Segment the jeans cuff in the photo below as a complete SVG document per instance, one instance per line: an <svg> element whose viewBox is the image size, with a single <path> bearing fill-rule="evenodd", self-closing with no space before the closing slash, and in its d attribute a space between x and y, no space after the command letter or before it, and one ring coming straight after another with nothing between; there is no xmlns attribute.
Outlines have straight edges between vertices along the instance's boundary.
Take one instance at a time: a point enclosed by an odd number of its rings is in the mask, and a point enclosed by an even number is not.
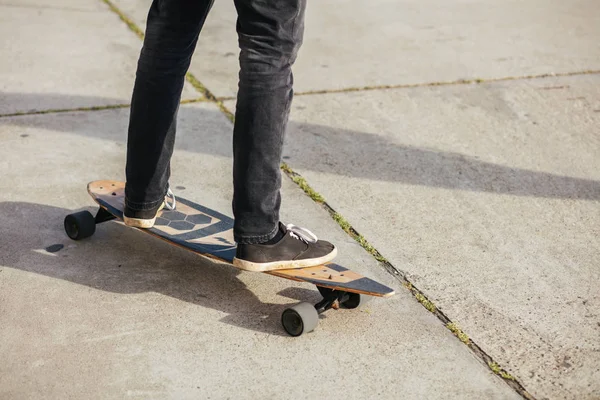
<svg viewBox="0 0 600 400"><path fill-rule="evenodd" d="M165 201L164 198L162 199L150 202L135 202L129 201L126 197L125 200L125 206L130 209L132 210L139 211L149 210L158 207L161 203Z"/></svg>
<svg viewBox="0 0 600 400"><path fill-rule="evenodd" d="M269 233L264 235L254 236L250 236L238 235L234 233L234 239L236 243L241 244L258 244L263 243L271 239L276 236L277 232L279 229L279 223L277 223L274 229Z"/></svg>

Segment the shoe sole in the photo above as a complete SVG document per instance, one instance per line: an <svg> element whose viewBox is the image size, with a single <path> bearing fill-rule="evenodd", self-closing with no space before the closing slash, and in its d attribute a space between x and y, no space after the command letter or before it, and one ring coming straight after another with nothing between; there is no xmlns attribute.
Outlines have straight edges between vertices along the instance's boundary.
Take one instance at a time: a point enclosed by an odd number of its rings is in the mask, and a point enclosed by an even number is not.
<svg viewBox="0 0 600 400"><path fill-rule="evenodd" d="M125 225L132 227L140 228L144 229L148 229L153 227L155 223L157 215L155 215L155 217L151 219L143 219L127 217L124 214L124 221ZM165 207L164 202L157 211L157 214Z"/></svg>
<svg viewBox="0 0 600 400"><path fill-rule="evenodd" d="M260 263L252 262L236 258L233 259L233 265L240 269L255 272L264 272L276 270L291 269L298 269L316 266L324 264L334 259L337 255L337 248L334 247L332 252L324 256L317 258L297 260L280 261L265 263Z"/></svg>

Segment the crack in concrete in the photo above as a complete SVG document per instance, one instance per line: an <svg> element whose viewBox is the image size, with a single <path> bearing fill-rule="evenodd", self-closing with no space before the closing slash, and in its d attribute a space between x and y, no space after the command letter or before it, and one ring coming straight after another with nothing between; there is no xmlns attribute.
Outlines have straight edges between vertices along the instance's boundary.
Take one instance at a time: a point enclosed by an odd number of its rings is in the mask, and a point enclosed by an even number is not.
<svg viewBox="0 0 600 400"><path fill-rule="evenodd" d="M225 106L222 101L217 98L212 92L195 77L192 73L188 72L186 76L187 81L197 90L205 96L210 101L216 104L223 113L227 116L229 120L233 122L234 115ZM117 14L122 21L141 39L144 40L144 33L131 19L109 0L102 0L110 9L112 11Z"/></svg>
<svg viewBox="0 0 600 400"><path fill-rule="evenodd" d="M453 81L428 82L409 84L385 85L376 85L357 87L352 87L337 89L314 90L294 93L295 96L305 96L327 94L333 94L357 92L397 89L444 86L478 84L522 80L540 79L555 77L564 77L584 75L600 74L600 70L585 70L572 72L539 74L482 79L484 78L464 79ZM217 97L218 101L229 101L237 99L233 96ZM564 86L547 88L540 89L560 89Z"/></svg>
<svg viewBox="0 0 600 400"><path fill-rule="evenodd" d="M216 104L222 113L224 113L227 117L233 124L234 120L234 114L224 105L223 101L221 101L192 74L188 72L186 75L187 80L193 87L204 95L207 100Z"/></svg>
<svg viewBox="0 0 600 400"><path fill-rule="evenodd" d="M117 104L97 106L81 107L68 108L58 109L50 109L30 111L15 112L15 113L0 114L0 118L21 116L36 115L52 114L56 113L79 112L99 111L113 109L125 108L129 108L131 104L127 103L128 104ZM200 98L181 100L180 104L185 104L203 102L207 102L211 101L204 97Z"/></svg>
<svg viewBox="0 0 600 400"><path fill-rule="evenodd" d="M130 19L117 7L109 0L102 0L110 9L110 10L114 12L129 28L132 31L141 39L143 40L144 34L142 30Z"/></svg>
<svg viewBox="0 0 600 400"><path fill-rule="evenodd" d="M324 197L309 186L306 180L284 163L282 169L302 190L318 204L322 206L340 226L345 232L355 240L380 263L380 265L400 281L423 306L426 309L437 317L444 325L449 330L479 358L486 364L493 373L497 375L514 390L525 399L530 400L536 400L524 387L518 380L505 370L463 332L456 323L452 322L449 317L437 308L434 303L407 278L405 273L394 266L359 233L336 211L325 201Z"/></svg>
<svg viewBox="0 0 600 400"><path fill-rule="evenodd" d="M561 73L552 73L532 75L502 77L485 79L481 78L468 79L464 79L453 81L427 82L423 83L391 85L378 85L337 89L308 91L295 93L296 96L300 96L324 94L329 94L355 92L381 90L412 88L425 87L448 86L457 85L478 84L499 82L508 81L525 80L546 78L555 77L565 77L583 75L600 74L600 70L586 70L582 71Z"/></svg>
<svg viewBox="0 0 600 400"><path fill-rule="evenodd" d="M0 7L21 8L27 9L42 10L64 11L92 13L96 12L95 10L91 10L71 7L52 6L42 5L34 5L6 3L0 3Z"/></svg>
<svg viewBox="0 0 600 400"><path fill-rule="evenodd" d="M111 105L97 106L81 107L71 108L55 109L51 109L31 111L16 112L14 113L0 114L0 118L20 116L35 115L40 115L58 113L74 112L89 111L95 111L111 109L116 109L129 107L129 104L115 104Z"/></svg>

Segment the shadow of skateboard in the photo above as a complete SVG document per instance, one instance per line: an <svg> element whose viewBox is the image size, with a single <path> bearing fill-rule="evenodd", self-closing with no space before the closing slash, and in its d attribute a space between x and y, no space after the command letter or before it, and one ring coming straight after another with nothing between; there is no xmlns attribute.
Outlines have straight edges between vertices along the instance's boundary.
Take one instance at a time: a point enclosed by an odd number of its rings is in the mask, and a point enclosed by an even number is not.
<svg viewBox="0 0 600 400"><path fill-rule="evenodd" d="M281 321L285 331L293 337L315 330L320 314L332 308L337 309L341 307L349 309L357 308L366 301L368 296L388 297L394 295L394 290L335 263L304 268L273 270L265 273L295 281L313 283L324 298L315 305L302 302L283 311ZM169 243L186 249L202 256L211 258L231 265L236 252L236 245L233 239L233 219L218 212L178 196L176 210L165 209L159 212L154 227L140 230L159 238ZM116 219L123 221L124 195L125 182L100 180L88 183L88 192L100 207L95 217L88 210L67 215L64 221L65 231L72 240L84 239L93 235L97 224Z"/></svg>

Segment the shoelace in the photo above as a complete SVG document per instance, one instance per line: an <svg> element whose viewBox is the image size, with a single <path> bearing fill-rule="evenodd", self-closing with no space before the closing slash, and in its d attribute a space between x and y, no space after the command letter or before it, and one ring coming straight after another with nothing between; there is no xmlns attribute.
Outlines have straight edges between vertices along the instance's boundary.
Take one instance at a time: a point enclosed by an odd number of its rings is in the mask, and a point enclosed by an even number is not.
<svg viewBox="0 0 600 400"><path fill-rule="evenodd" d="M170 190L172 189L168 188L167 193L165 197L165 201L164 203L166 208L170 210L175 210L176 206L176 199L174 193ZM166 200L169 198L173 199L172 200L172 202L170 203Z"/></svg>
<svg viewBox="0 0 600 400"><path fill-rule="evenodd" d="M292 224L287 224L286 227L287 231L291 233L289 234L296 239L303 241L307 243L316 243L318 239L316 235L310 231L308 229L296 226Z"/></svg>

